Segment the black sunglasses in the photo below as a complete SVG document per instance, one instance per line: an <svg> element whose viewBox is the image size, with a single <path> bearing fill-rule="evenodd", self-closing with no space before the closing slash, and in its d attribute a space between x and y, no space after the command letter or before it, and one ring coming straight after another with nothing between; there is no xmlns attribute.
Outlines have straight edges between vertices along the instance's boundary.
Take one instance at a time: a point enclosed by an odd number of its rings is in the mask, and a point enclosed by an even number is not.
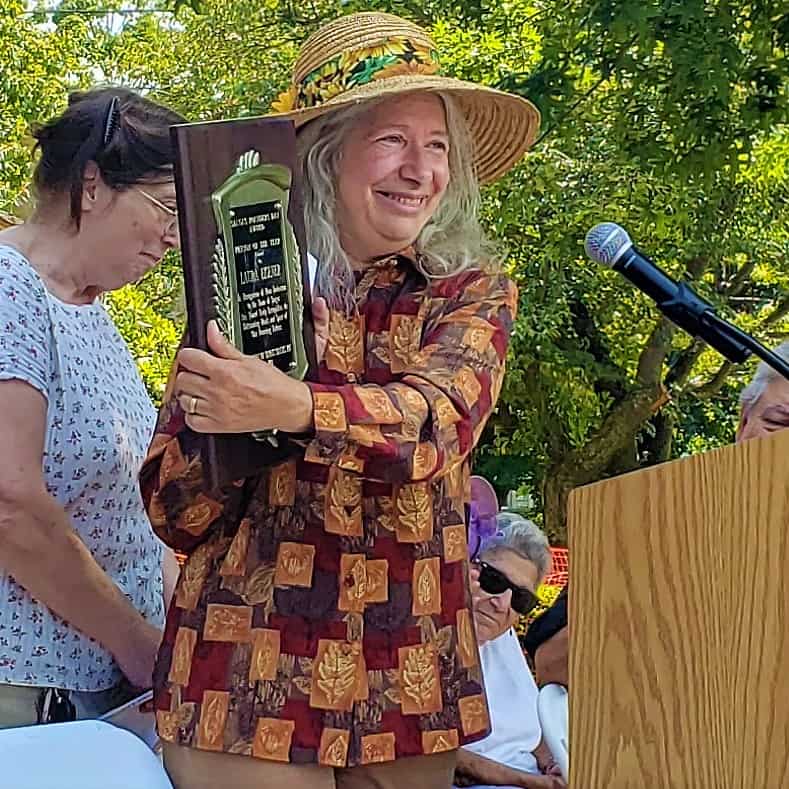
<svg viewBox="0 0 789 789"><path fill-rule="evenodd" d="M516 585L510 581L504 573L483 561L476 562L479 568L479 580L480 588L486 593L492 595L499 595L510 589L512 593L511 606L515 611L522 615L528 614L539 602L537 595L527 588Z"/></svg>

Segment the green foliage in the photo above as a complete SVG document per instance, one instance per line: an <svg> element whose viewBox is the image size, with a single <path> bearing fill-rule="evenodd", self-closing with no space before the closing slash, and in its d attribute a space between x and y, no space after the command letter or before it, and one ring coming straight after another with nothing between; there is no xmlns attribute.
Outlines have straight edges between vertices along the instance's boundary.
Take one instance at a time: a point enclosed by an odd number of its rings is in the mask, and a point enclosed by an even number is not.
<svg viewBox="0 0 789 789"><path fill-rule="evenodd" d="M173 354L181 335L180 321L174 317L173 295L180 286L167 280L168 271L150 274L141 282L107 294L105 302L109 312L124 337L132 349L145 384L152 396L158 403L161 399L173 359ZM163 268L170 269L170 277L173 273L173 262L163 264Z"/></svg>
<svg viewBox="0 0 789 789"><path fill-rule="evenodd" d="M488 194L489 222L509 245L512 269L521 287L521 314L513 339L509 373L481 468L496 474L495 456L526 456L524 487L538 495L547 481L556 487L544 501L547 528L561 533L564 494L573 486L648 463L730 442L736 422L736 394L747 371L733 371L718 355L659 324L653 307L624 281L583 259L582 242L587 229L604 218L619 222L674 275L694 279L697 290L742 327L771 344L789 331L787 317L789 203L785 11L769 4L745 7L734 13L726 3L648 3L638 2L573 2L555 14L546 3L531 17L540 41L541 61L530 73L514 74L504 83L533 97L544 112L543 138L533 154ZM660 389L666 383L672 399L659 419L650 414L664 399ZM636 420L632 404L641 392L645 393ZM674 447L663 433L676 425ZM778 75L777 81L756 76Z"/></svg>
<svg viewBox="0 0 789 789"><path fill-rule="evenodd" d="M0 60L0 208L15 210L19 201L24 198L30 171L30 145L29 126L32 120L43 120L63 107L67 90L83 84L81 61L86 42L73 25L69 32L74 35L67 38L42 31L36 26L34 17L23 15L25 4L20 0L0 0L0 40L3 52Z"/></svg>

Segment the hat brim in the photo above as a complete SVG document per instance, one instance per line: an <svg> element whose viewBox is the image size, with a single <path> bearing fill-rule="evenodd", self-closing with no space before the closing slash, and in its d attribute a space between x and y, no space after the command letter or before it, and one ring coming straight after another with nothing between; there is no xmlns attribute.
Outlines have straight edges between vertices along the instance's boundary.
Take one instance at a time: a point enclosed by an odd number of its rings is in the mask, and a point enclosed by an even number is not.
<svg viewBox="0 0 789 789"><path fill-rule="evenodd" d="M293 120L297 128L316 118L338 109L382 97L423 91L444 92L453 96L466 120L474 147L474 164L480 183L489 183L500 177L515 165L535 141L539 127L541 115L534 105L522 97L477 84L438 75L410 74L379 79L350 89L315 106L282 113L271 113L266 116Z"/></svg>

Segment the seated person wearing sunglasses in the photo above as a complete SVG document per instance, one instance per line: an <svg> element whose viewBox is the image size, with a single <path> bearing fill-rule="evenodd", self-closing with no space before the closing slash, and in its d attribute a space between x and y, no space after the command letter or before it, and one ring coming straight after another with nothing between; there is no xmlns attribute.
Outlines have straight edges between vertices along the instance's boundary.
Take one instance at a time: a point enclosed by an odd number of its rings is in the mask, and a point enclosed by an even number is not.
<svg viewBox="0 0 789 789"><path fill-rule="evenodd" d="M537 708L537 688L522 652L514 626L520 616L529 612L537 602L535 591L550 567L551 555L547 538L533 523L511 513L497 515L498 532L483 543L479 557L471 566L474 616L491 722L491 735L459 750L456 780L460 785L482 787L491 786L522 787L526 789L559 789L566 786L542 737Z"/></svg>

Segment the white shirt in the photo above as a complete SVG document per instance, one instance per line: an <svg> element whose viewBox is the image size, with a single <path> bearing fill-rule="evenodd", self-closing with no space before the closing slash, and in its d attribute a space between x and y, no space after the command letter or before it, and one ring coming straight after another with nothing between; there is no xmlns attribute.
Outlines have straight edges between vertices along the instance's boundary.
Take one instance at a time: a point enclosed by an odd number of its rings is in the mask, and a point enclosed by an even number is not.
<svg viewBox="0 0 789 789"><path fill-rule="evenodd" d="M310 293L314 295L315 289L315 283L318 267L318 260L311 254L307 252L308 277L310 288Z"/></svg>
<svg viewBox="0 0 789 789"><path fill-rule="evenodd" d="M128 349L100 301L85 305L65 304L48 292L39 276L18 251L0 244L0 380L23 380L41 392L47 401L47 421L42 470L47 489L66 511L73 527L102 568L148 621L161 627L164 619L161 570L162 546L151 530L138 487L138 473L154 430L156 413ZM117 684L123 676L110 653L32 598L9 574L0 570L0 683L57 687L82 691L104 690Z"/></svg>
<svg viewBox="0 0 789 789"><path fill-rule="evenodd" d="M490 715L491 733L486 738L463 746L467 750L512 768L536 774L541 774L536 760L532 752L538 747L542 736L537 707L538 689L527 664L515 632L511 627L500 636L481 645L479 650Z"/></svg>

